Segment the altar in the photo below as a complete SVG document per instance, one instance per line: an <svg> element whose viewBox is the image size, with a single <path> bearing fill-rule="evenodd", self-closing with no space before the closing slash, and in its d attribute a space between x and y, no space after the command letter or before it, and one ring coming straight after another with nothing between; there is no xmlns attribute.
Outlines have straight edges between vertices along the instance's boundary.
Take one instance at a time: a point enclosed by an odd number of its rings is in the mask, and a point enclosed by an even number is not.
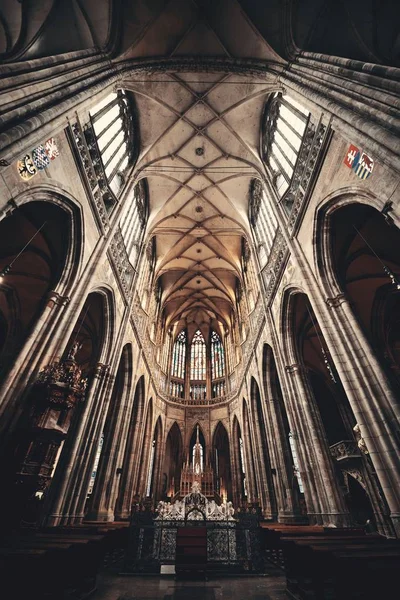
<svg viewBox="0 0 400 600"><path fill-rule="evenodd" d="M193 482L192 491L181 500L170 503L160 501L157 508L158 515L154 521L155 529L153 554L158 561L174 562L177 555L178 528L188 527L206 530L206 536L207 562L234 563L236 559L236 522L232 502L224 502L219 505L214 500L210 500L200 492L200 486L199 482Z"/></svg>
<svg viewBox="0 0 400 600"><path fill-rule="evenodd" d="M214 569L236 573L247 572L262 572L263 564L260 540L259 514L255 508L249 507L236 513L231 501L219 503L206 497L200 490L200 482L194 482L190 493L175 502L159 502L155 511L148 505L139 503L133 507L131 519L129 543L125 559L124 573L159 573L164 565L175 565L182 568L182 556L186 569L199 570Z"/></svg>

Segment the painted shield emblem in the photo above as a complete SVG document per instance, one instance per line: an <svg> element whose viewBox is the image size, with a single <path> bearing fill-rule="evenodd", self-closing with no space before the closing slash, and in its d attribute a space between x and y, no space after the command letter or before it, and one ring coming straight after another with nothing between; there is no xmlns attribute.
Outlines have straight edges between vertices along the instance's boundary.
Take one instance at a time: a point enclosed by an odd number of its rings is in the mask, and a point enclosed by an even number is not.
<svg viewBox="0 0 400 600"><path fill-rule="evenodd" d="M43 145L40 145L32 151L32 159L35 166L38 170L42 170L47 167L50 163L50 161L48 157L45 149Z"/></svg>
<svg viewBox="0 0 400 600"><path fill-rule="evenodd" d="M19 174L22 179L26 181L30 179L36 174L37 170L35 166L29 153L21 159L17 161L17 166Z"/></svg>
<svg viewBox="0 0 400 600"><path fill-rule="evenodd" d="M358 148L355 146L351 144L348 149L347 153L344 160L344 164L349 168L353 168L354 162L357 158L358 157L360 152Z"/></svg>
<svg viewBox="0 0 400 600"><path fill-rule="evenodd" d="M49 138L45 143L44 147L47 155L50 160L54 160L55 158L59 156L59 151L56 142L54 138Z"/></svg>
<svg viewBox="0 0 400 600"><path fill-rule="evenodd" d="M374 164L374 160L368 155L364 152L359 153L354 162L352 168L359 178L364 179L368 178L371 174L373 170Z"/></svg>

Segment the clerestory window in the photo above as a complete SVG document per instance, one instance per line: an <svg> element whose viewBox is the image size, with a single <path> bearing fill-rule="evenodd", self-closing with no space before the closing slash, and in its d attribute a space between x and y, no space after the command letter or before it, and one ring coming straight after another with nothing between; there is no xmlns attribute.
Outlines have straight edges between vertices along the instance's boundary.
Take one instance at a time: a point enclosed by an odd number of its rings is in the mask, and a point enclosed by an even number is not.
<svg viewBox="0 0 400 600"><path fill-rule="evenodd" d="M190 372L190 379L192 380L201 381L206 379L206 344L203 335L200 330L197 330L192 340L191 349Z"/></svg>
<svg viewBox="0 0 400 600"><path fill-rule="evenodd" d="M263 158L271 172L273 183L280 198L286 192L290 184L306 127L308 122L309 112L299 103L288 95L279 92L268 101L265 108L262 147Z"/></svg>
<svg viewBox="0 0 400 600"><path fill-rule="evenodd" d="M125 175L127 170L132 163L135 146L135 132L133 122L133 111L129 97L124 90L119 90L110 94L96 105L90 112L92 127L95 134L104 172L111 190L117 197L125 181Z"/></svg>
<svg viewBox="0 0 400 600"><path fill-rule="evenodd" d="M177 337L174 346L173 356L171 370L171 375L178 378L183 379L185 378L186 349L186 344L187 340L185 331L181 331Z"/></svg>

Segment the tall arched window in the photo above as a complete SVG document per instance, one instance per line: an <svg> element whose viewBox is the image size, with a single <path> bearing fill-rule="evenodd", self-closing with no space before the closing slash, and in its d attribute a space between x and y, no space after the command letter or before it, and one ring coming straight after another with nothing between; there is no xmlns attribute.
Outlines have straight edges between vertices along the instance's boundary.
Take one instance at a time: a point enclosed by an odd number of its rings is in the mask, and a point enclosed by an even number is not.
<svg viewBox="0 0 400 600"><path fill-rule="evenodd" d="M128 203L128 207L123 217L120 222L120 229L124 242L128 257L132 265L135 265L140 251L140 246L144 232L148 216L148 206L147 187L145 181L141 180L134 188L132 198L128 197L125 202Z"/></svg>
<svg viewBox="0 0 400 600"><path fill-rule="evenodd" d="M200 330L197 330L192 340L191 349L190 377L191 380L201 381L206 379L206 346L204 338Z"/></svg>
<svg viewBox="0 0 400 600"><path fill-rule="evenodd" d="M116 196L120 192L125 181L125 174L133 159L132 151L135 147L134 139L133 112L130 99L124 90L119 90L110 94L96 105L90 112L92 127L95 134L100 155L105 175L111 190Z"/></svg>
<svg viewBox="0 0 400 600"><path fill-rule="evenodd" d="M211 388L213 397L219 397L225 395L225 357L223 344L218 334L214 330L211 335Z"/></svg>
<svg viewBox="0 0 400 600"><path fill-rule="evenodd" d="M305 130L308 122L309 112L290 96L278 93L266 103L262 149L264 159L272 173L274 185L280 198L286 192L290 184Z"/></svg>
<svg viewBox="0 0 400 600"><path fill-rule="evenodd" d="M225 364L224 349L222 343L218 334L213 330L211 338L211 359L212 379L217 379L225 376Z"/></svg>
<svg viewBox="0 0 400 600"><path fill-rule="evenodd" d="M251 181L250 188L249 213L249 219L253 227L259 258L261 269L265 266L268 260L278 227L277 219L271 209L265 188L259 180L255 179Z"/></svg>
<svg viewBox="0 0 400 600"><path fill-rule="evenodd" d="M177 337L174 346L173 356L171 370L171 375L178 378L183 379L185 378L186 347L186 332L182 330Z"/></svg>

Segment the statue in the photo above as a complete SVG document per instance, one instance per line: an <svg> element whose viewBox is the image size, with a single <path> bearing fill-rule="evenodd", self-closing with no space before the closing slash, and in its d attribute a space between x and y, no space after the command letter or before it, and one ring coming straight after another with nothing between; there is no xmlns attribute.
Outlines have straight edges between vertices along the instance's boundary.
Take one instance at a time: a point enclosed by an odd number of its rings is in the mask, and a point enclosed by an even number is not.
<svg viewBox="0 0 400 600"><path fill-rule="evenodd" d="M365 454L369 454L365 441L362 436L360 427L358 423L357 422L353 429L357 442L358 448Z"/></svg>
<svg viewBox="0 0 400 600"><path fill-rule="evenodd" d="M77 341L75 341L72 345L69 351L67 356L67 360L75 361L76 354L77 354L80 349L81 349L83 344Z"/></svg>

